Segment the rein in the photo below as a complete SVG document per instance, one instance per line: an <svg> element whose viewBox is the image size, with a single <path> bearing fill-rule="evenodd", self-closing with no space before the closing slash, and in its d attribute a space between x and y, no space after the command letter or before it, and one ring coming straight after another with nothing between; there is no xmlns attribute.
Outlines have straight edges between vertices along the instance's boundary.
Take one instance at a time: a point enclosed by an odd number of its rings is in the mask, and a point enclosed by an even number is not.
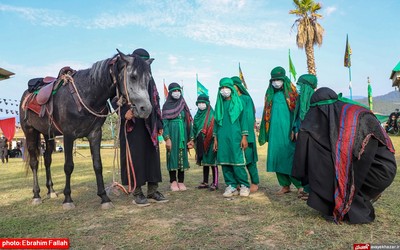
<svg viewBox="0 0 400 250"><path fill-rule="evenodd" d="M75 91L79 101L86 110L93 115L97 117L105 118L111 115L116 112L116 110L111 113L109 113L105 115L102 114L104 110L103 108L100 112L100 113L97 112L92 110L91 108L86 105L80 95L78 90L72 77L68 76L72 79L70 79L70 85L71 83Z"/></svg>

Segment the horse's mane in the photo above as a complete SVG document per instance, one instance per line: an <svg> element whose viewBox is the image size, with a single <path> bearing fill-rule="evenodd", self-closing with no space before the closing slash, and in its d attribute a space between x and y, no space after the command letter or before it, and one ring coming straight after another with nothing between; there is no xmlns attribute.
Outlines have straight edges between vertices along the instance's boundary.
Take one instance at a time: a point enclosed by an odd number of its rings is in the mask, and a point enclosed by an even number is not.
<svg viewBox="0 0 400 250"><path fill-rule="evenodd" d="M90 83L95 83L99 81L99 80L103 81L112 82L112 78L110 73L110 69L111 65L109 64L111 60L112 60L116 57L115 56L111 58L110 58L94 63L90 69L88 69L90 78Z"/></svg>
<svg viewBox="0 0 400 250"><path fill-rule="evenodd" d="M95 83L100 79L103 81L108 81L106 82L112 81L112 78L110 72L110 67L113 67L112 71L114 71L116 75L118 75L117 62L114 66L110 65L110 62L115 59L118 55L119 54L117 54L112 57L104 60L99 61L94 63L91 68L85 70L81 70L82 72L80 73L88 73L90 77L90 83ZM132 66L136 71L138 75L142 75L147 69L146 68L146 63L141 57L134 54L132 54L128 56L130 56L135 58L135 59ZM77 73L79 72L78 70Z"/></svg>

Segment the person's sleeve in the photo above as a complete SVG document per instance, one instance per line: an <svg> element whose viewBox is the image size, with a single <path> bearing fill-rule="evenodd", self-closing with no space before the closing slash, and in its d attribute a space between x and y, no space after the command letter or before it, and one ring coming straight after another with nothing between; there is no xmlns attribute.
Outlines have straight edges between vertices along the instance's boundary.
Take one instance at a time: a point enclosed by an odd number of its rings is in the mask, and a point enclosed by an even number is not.
<svg viewBox="0 0 400 250"><path fill-rule="evenodd" d="M194 140L196 139L195 135L197 135L198 128L197 127L195 123L193 121L193 125L191 131L192 136L193 134Z"/></svg>
<svg viewBox="0 0 400 250"><path fill-rule="evenodd" d="M170 138L170 133L168 127L169 127L168 124L169 126L169 121L168 119L164 119L163 122L163 136L164 140L166 140Z"/></svg>
<svg viewBox="0 0 400 250"><path fill-rule="evenodd" d="M194 124L192 121L190 124L190 131L189 140L187 141L194 140L194 131L193 130Z"/></svg>
<svg viewBox="0 0 400 250"><path fill-rule="evenodd" d="M247 107L244 107L244 108L241 113L239 117L239 120L241 128L242 136L245 135L247 136L249 134L248 121L246 113Z"/></svg>

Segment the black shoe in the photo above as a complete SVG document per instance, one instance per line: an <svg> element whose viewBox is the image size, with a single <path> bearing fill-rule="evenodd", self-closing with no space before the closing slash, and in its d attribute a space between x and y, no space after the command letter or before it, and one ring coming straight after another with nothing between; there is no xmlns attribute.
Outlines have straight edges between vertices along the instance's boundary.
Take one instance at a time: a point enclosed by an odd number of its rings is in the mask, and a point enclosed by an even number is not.
<svg viewBox="0 0 400 250"><path fill-rule="evenodd" d="M134 199L132 203L137 205L138 206L142 207L147 206L149 206L150 205L147 198L142 194L144 193L141 193L137 195L134 195Z"/></svg>
<svg viewBox="0 0 400 250"><path fill-rule="evenodd" d="M156 191L156 192L152 194L147 196L148 200L151 202L164 203L170 201L164 197L159 191Z"/></svg>

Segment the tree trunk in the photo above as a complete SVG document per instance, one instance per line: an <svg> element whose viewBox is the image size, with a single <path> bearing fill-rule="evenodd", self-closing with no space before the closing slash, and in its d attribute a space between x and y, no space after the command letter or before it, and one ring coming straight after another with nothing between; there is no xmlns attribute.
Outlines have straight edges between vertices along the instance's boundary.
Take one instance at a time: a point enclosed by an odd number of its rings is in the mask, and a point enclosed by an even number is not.
<svg viewBox="0 0 400 250"><path fill-rule="evenodd" d="M315 59L314 56L314 47L312 42L308 41L307 40L305 48L307 60L308 73L311 74L316 75Z"/></svg>

